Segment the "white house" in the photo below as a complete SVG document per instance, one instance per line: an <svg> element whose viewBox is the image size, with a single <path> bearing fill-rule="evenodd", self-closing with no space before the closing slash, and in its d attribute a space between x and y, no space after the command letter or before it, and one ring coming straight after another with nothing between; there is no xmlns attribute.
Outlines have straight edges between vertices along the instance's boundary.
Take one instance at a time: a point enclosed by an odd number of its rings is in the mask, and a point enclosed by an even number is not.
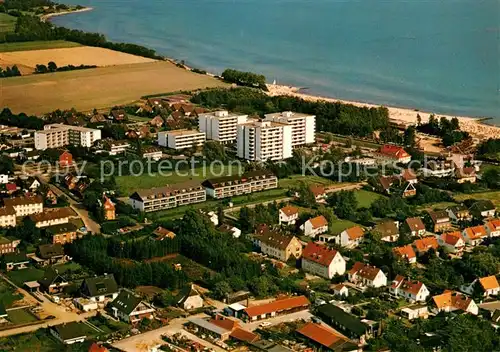
<svg viewBox="0 0 500 352"><path fill-rule="evenodd" d="M123 321L131 323L135 323L142 320L144 318L153 319L155 310L154 308L145 302L143 302L141 298L128 290L124 289L120 293L109 305L111 309L112 313L114 317Z"/></svg>
<svg viewBox="0 0 500 352"><path fill-rule="evenodd" d="M356 247L360 244L364 236L364 231L361 227L357 226L353 226L355 227L348 228L341 232L339 236L337 236L337 244L338 244L343 247L352 247L350 248Z"/></svg>
<svg viewBox="0 0 500 352"><path fill-rule="evenodd" d="M357 261L348 273L348 278L351 282L360 286L373 287L377 288L387 285L387 278L385 274L379 268L365 264Z"/></svg>
<svg viewBox="0 0 500 352"><path fill-rule="evenodd" d="M324 216L321 215L314 218L307 220L304 224L300 226L300 229L303 230L305 235L308 236L313 237L320 234L324 233L328 231L328 222Z"/></svg>
<svg viewBox="0 0 500 352"><path fill-rule="evenodd" d="M487 222L485 226L489 237L499 237L500 235L500 219L494 219L492 220Z"/></svg>
<svg viewBox="0 0 500 352"><path fill-rule="evenodd" d="M83 296L88 298L93 301L100 302L104 302L106 299L113 300L117 297L119 292L118 287L113 274L106 275L87 278L83 280L80 290Z"/></svg>
<svg viewBox="0 0 500 352"><path fill-rule="evenodd" d="M337 284L332 287L333 294L337 296L340 296L347 297L349 293L348 287L346 285L342 284Z"/></svg>
<svg viewBox="0 0 500 352"><path fill-rule="evenodd" d="M398 297L402 297L412 302L425 302L430 293L426 286L422 282L418 281L413 281L409 279L405 279L402 275L397 275L395 279L392 282L392 284L389 290L391 293Z"/></svg>
<svg viewBox="0 0 500 352"><path fill-rule="evenodd" d="M0 174L0 184L5 184L9 182L9 175L7 174Z"/></svg>
<svg viewBox="0 0 500 352"><path fill-rule="evenodd" d="M476 202L471 206L469 210L475 218L489 218L495 216L496 208L492 201L488 200L482 200Z"/></svg>
<svg viewBox="0 0 500 352"><path fill-rule="evenodd" d="M220 225L219 224L219 221L218 216L215 211L211 211L206 214L209 218L212 223L216 226Z"/></svg>
<svg viewBox="0 0 500 352"><path fill-rule="evenodd" d="M425 318L429 315L428 308L425 304L421 304L419 305L415 305L406 307L402 309L401 309L400 313L401 315L409 320L413 320L419 318Z"/></svg>
<svg viewBox="0 0 500 352"><path fill-rule="evenodd" d="M346 268L346 262L339 252L326 246L321 245L311 242L310 241L302 251L302 269L307 272L329 279L336 275L344 275Z"/></svg>
<svg viewBox="0 0 500 352"><path fill-rule="evenodd" d="M487 236L487 232L485 226L481 225L478 225L480 226L469 227L463 230L462 234L464 238L466 243L472 246L476 246L480 244Z"/></svg>
<svg viewBox="0 0 500 352"><path fill-rule="evenodd" d="M432 310L436 313L443 312L451 312L456 310L460 310L474 315L478 315L479 309L473 299L467 296L460 293L447 290L443 293L432 297L434 305Z"/></svg>
<svg viewBox="0 0 500 352"><path fill-rule="evenodd" d="M470 295L472 295L477 284L479 285L484 297L495 296L500 294L500 286L496 277L492 275L492 276L485 277L474 280L471 284L467 285L462 285L461 290L462 291Z"/></svg>
<svg viewBox="0 0 500 352"><path fill-rule="evenodd" d="M186 287L179 295L177 299L177 305L186 310L191 310L195 309L202 308L204 302L202 297L200 293L195 289L193 285L191 285Z"/></svg>
<svg viewBox="0 0 500 352"><path fill-rule="evenodd" d="M239 238L241 235L241 230L238 228L230 225L224 224L223 224L217 228L222 232L230 234L233 238Z"/></svg>
<svg viewBox="0 0 500 352"><path fill-rule="evenodd" d="M282 224L291 225L295 224L298 219L299 215L299 209L296 207L288 205L284 207L279 210L279 224Z"/></svg>
<svg viewBox="0 0 500 352"><path fill-rule="evenodd" d="M437 238L439 246L445 250L445 252L457 255L461 255L465 247L465 241L463 237L460 232L456 231L457 232L451 232L440 235Z"/></svg>

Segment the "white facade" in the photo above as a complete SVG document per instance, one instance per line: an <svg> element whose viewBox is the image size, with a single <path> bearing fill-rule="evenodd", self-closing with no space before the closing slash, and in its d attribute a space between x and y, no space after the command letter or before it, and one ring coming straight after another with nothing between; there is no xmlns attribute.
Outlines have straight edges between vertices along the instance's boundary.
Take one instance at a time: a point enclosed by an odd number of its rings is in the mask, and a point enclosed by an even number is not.
<svg viewBox="0 0 500 352"><path fill-rule="evenodd" d="M346 262L342 256L338 251L330 262L325 264L315 261L307 259L303 257L301 262L301 266L304 271L328 279L332 279L336 275L344 275L346 268Z"/></svg>
<svg viewBox="0 0 500 352"><path fill-rule="evenodd" d="M15 227L16 225L16 215L15 211L10 210L9 212L6 208L0 208L0 227Z"/></svg>
<svg viewBox="0 0 500 352"><path fill-rule="evenodd" d="M73 145L85 147L91 147L94 142L101 139L101 131L97 129L85 128L86 127L73 126L61 124L50 124L44 126L44 130L35 132L34 136L35 144L35 149L40 150L62 147L70 144Z"/></svg>
<svg viewBox="0 0 500 352"><path fill-rule="evenodd" d="M500 235L500 219L495 219L486 223L486 228L488 235L488 237L499 237Z"/></svg>
<svg viewBox="0 0 500 352"><path fill-rule="evenodd" d="M393 284L390 289L391 293L398 297L401 297L411 302L425 302L430 293L425 284L418 282L411 282L402 278L402 281L393 281Z"/></svg>
<svg viewBox="0 0 500 352"><path fill-rule="evenodd" d="M270 121L257 121L241 124L237 126L237 157L253 161L282 160L292 157L292 126L288 124L277 123Z"/></svg>
<svg viewBox="0 0 500 352"><path fill-rule="evenodd" d="M296 212L287 213L286 208L284 209L280 209L279 212L279 222L280 226L282 224L291 225L295 224L298 219L299 214L298 211Z"/></svg>
<svg viewBox="0 0 500 352"><path fill-rule="evenodd" d="M309 219L311 220L307 220L304 224L300 226L300 229L304 231L304 235L312 237L324 233L328 231L328 223L319 225L319 226L312 221L310 221L314 219Z"/></svg>
<svg viewBox="0 0 500 352"><path fill-rule="evenodd" d="M311 144L315 142L315 133L316 127L315 120L315 116L287 111L285 111L280 113L266 114L264 119L267 121L271 121L291 125L292 129L291 133L292 135L291 143L292 147L298 146L306 144Z"/></svg>
<svg viewBox="0 0 500 352"><path fill-rule="evenodd" d="M15 209L16 216L21 217L27 216L33 214L41 213L43 210L43 201L41 197L34 197L30 198L21 196L21 197L12 198L8 199L4 199L4 205L8 207L10 206Z"/></svg>
<svg viewBox="0 0 500 352"><path fill-rule="evenodd" d="M5 184L9 182L9 175L7 174L0 174L0 184Z"/></svg>
<svg viewBox="0 0 500 352"><path fill-rule="evenodd" d="M158 145L178 150L183 149L196 147L201 146L205 143L206 139L205 132L200 132L196 130L188 130L176 130L158 133Z"/></svg>
<svg viewBox="0 0 500 352"><path fill-rule="evenodd" d="M236 142L237 136L237 126L242 123L246 122L248 115L242 115L230 113L227 111L222 110L211 113L200 114L198 118L199 128L200 131L206 133L206 139L215 140L224 144Z"/></svg>

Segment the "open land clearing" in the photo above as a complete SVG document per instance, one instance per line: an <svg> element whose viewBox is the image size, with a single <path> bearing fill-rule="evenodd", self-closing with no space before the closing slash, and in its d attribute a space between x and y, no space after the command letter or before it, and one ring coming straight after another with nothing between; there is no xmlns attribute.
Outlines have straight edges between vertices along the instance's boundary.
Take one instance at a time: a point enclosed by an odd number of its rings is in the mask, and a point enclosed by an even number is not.
<svg viewBox="0 0 500 352"><path fill-rule="evenodd" d="M193 73L165 61L147 63L131 64L81 70L16 77L4 78L0 87L0 106L9 107L14 113L41 114L46 113L59 109L67 109L74 108L80 111L87 111L95 108L100 109L130 103L145 95L160 94L184 90L187 91L228 85L210 76Z"/></svg>
<svg viewBox="0 0 500 352"><path fill-rule="evenodd" d="M0 53L0 65L5 66L22 65L34 68L38 64L42 64L47 65L49 61L55 62L58 67L70 65L78 66L83 65L108 66L127 64L154 62L156 60L103 48L84 46L76 46L78 47L35 50L4 52Z"/></svg>
<svg viewBox="0 0 500 352"><path fill-rule="evenodd" d="M0 52L26 51L31 50L41 50L46 49L65 48L78 47L82 44L61 40L50 40L48 41L38 41L18 42L0 43Z"/></svg>

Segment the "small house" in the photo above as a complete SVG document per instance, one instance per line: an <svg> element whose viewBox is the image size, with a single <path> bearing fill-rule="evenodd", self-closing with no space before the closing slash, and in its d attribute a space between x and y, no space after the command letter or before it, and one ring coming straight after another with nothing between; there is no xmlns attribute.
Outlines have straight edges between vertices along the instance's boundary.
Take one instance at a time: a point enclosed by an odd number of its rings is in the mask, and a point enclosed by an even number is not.
<svg viewBox="0 0 500 352"><path fill-rule="evenodd" d="M104 302L105 299L114 300L118 295L118 286L114 278L114 274L107 274L107 275L91 277L83 280L80 290L81 294L86 297L93 301L100 302Z"/></svg>
<svg viewBox="0 0 500 352"><path fill-rule="evenodd" d="M298 219L299 215L299 209L296 207L288 205L284 207L279 210L279 224L291 225L295 224Z"/></svg>
<svg viewBox="0 0 500 352"><path fill-rule="evenodd" d="M71 345L76 343L80 343L84 342L87 337L87 333L88 329L84 323L78 322L70 322L50 327L50 334L65 345Z"/></svg>
<svg viewBox="0 0 500 352"><path fill-rule="evenodd" d="M357 261L348 273L348 277L349 281L357 285L361 286L378 288L387 285L387 278L385 274L377 267L366 264Z"/></svg>
<svg viewBox="0 0 500 352"><path fill-rule="evenodd" d="M126 289L123 289L120 293L108 306L110 309L114 317L123 321L133 324L138 322L145 318L148 319L153 319L155 310L152 306L145 302L138 296Z"/></svg>
<svg viewBox="0 0 500 352"><path fill-rule="evenodd" d="M493 201L487 200L482 200L474 203L469 209L470 212L474 217L479 219L484 218L489 218L494 217L496 212L496 208L492 202Z"/></svg>
<svg viewBox="0 0 500 352"><path fill-rule="evenodd" d="M359 226L353 226L355 227L348 228L341 232L336 241L340 246L353 248L359 246L359 245L364 237L364 230Z"/></svg>
<svg viewBox="0 0 500 352"><path fill-rule="evenodd" d="M308 220L302 225L301 224L300 229L304 231L304 235L312 237L324 233L328 231L328 222L324 216L320 214L320 216L315 217Z"/></svg>
<svg viewBox="0 0 500 352"><path fill-rule="evenodd" d="M189 285L183 290L181 292L178 296L177 301L178 306L185 310L191 310L201 308L203 307L204 301L201 295L197 289L193 285Z"/></svg>

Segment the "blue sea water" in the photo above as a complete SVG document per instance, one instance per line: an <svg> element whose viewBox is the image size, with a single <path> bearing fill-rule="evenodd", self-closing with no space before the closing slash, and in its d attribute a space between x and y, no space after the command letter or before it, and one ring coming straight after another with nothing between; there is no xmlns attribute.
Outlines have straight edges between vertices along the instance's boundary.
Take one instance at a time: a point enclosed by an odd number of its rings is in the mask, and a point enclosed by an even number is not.
<svg viewBox="0 0 500 352"><path fill-rule="evenodd" d="M64 2L94 7L92 11L52 18L53 23L67 27L103 33L111 40L137 43L155 49L161 54L185 61L191 65L217 73L228 67L266 74L268 81L310 88L307 92L339 98L466 116L493 117L495 123L500 124L500 0L273 0L65 0Z"/></svg>

